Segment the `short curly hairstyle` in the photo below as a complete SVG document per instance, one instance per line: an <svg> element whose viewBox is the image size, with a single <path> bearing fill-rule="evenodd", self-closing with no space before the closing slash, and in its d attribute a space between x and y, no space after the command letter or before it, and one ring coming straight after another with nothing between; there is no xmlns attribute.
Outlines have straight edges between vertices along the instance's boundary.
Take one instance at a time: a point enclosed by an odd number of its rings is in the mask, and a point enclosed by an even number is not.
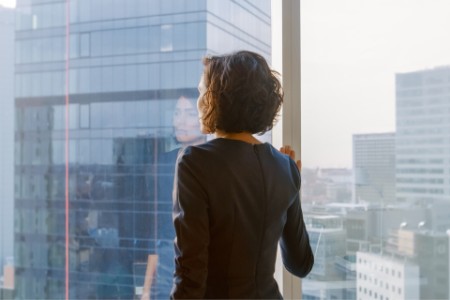
<svg viewBox="0 0 450 300"><path fill-rule="evenodd" d="M218 129L230 133L248 132L254 134L262 134L272 129L277 120L283 99L283 93L278 73L270 69L266 61L261 55L248 51L239 51L231 54L219 56L208 56L203 59L204 69L203 79L206 87L206 92L201 96L199 108L201 112L201 121L207 132L213 133Z"/></svg>

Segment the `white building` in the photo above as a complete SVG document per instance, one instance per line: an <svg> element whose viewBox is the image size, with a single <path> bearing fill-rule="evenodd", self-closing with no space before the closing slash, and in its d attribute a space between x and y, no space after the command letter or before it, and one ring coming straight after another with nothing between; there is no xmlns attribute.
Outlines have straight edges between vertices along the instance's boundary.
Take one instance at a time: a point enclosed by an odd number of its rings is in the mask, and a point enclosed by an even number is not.
<svg viewBox="0 0 450 300"><path fill-rule="evenodd" d="M450 85L450 66L412 72L396 74L396 180L397 188L396 193L398 200L412 202L427 202L438 199L446 200L450 199L450 161L448 157L450 150L450 103L449 99Z"/></svg>
<svg viewBox="0 0 450 300"><path fill-rule="evenodd" d="M383 300L411 300L420 298L420 275L418 266L408 262L377 254L365 252L357 252L356 263L356 300L370 299Z"/></svg>
<svg viewBox="0 0 450 300"><path fill-rule="evenodd" d="M13 257L14 223L14 142L14 97L13 99L14 87L14 10L0 6L0 35L1 39L0 62L0 140L1 145L0 150L0 278L3 272L3 267L6 262L6 257Z"/></svg>

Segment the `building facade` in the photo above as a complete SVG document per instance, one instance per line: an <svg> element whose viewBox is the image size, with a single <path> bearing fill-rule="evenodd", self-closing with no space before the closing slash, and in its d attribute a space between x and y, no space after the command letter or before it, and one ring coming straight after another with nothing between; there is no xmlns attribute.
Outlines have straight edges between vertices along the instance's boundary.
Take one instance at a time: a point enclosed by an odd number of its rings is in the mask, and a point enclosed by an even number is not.
<svg viewBox="0 0 450 300"><path fill-rule="evenodd" d="M406 300L413 299L425 299L420 297L420 276L419 267L413 263L407 262L402 260L367 252L357 252L356 261L356 299L379 299L377 300L402 299Z"/></svg>
<svg viewBox="0 0 450 300"><path fill-rule="evenodd" d="M206 1L202 0L156 1L139 0L71 1L68 9L65 1L17 1L16 47L16 76L15 107L17 119L15 131L16 145L15 174L16 178L15 219L16 298L64 299L65 261L69 263L69 297L83 299L139 298L144 285L145 265L148 255L153 253L161 241L158 220L171 215L171 201L159 199L155 188L161 180L156 172L163 156L180 146L174 138L173 118L177 101L182 97L196 100L198 82L203 68L200 60L204 55L246 49L258 52L271 61L271 22L270 1ZM69 229L65 230L65 218L69 216ZM67 90L70 104L65 105ZM65 253L68 241L69 258ZM67 8L70 19L64 17ZM69 171L66 185L66 166Z"/></svg>
<svg viewBox="0 0 450 300"><path fill-rule="evenodd" d="M353 161L354 177L354 196L356 202L365 202L384 205L395 201L395 133L379 133L377 134L357 134L353 135Z"/></svg>
<svg viewBox="0 0 450 300"><path fill-rule="evenodd" d="M342 299L348 290L354 289L354 278L347 278L347 272L341 268L337 266L337 262L342 260L346 255L346 250L345 231L343 227L343 221L341 217L336 215L330 215L312 214L308 213L304 215L305 224L308 231L311 247L314 253L314 264L313 268L307 277L302 281L303 287L302 293L304 299Z"/></svg>
<svg viewBox="0 0 450 300"><path fill-rule="evenodd" d="M0 104L1 102L0 117L1 122L0 131L0 136L2 140L0 150L0 189L1 193L0 208L0 277L4 277L3 269L7 262L11 260L13 256L14 230L14 93L14 10L0 6L0 33L2 49L0 53Z"/></svg>
<svg viewBox="0 0 450 300"><path fill-rule="evenodd" d="M420 274L420 299L449 299L449 258L448 235L445 233L438 233L427 229L426 224L422 224L418 229L402 229L391 232L390 242L385 246L385 254L391 256L414 263L419 268Z"/></svg>
<svg viewBox="0 0 450 300"><path fill-rule="evenodd" d="M450 149L450 103L449 99L450 91L450 66L396 74L396 182L397 186L396 194L399 201L418 202L429 202L435 200L450 200L450 161L448 157Z"/></svg>

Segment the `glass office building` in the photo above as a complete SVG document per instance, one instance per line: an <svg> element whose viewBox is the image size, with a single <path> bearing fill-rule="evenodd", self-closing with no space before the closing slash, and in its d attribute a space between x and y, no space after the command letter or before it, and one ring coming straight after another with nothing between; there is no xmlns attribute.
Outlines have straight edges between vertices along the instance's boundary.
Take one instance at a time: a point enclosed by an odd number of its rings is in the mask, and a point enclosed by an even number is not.
<svg viewBox="0 0 450 300"><path fill-rule="evenodd" d="M416 201L426 203L432 203L440 201L449 201L450 193L450 163L448 159L450 151L450 144L449 140L450 126L449 116L450 110L450 103L448 97L450 89L450 66L441 66L436 68L396 74L396 99L397 119L396 170L397 198L402 201L409 202Z"/></svg>
<svg viewBox="0 0 450 300"><path fill-rule="evenodd" d="M69 279L69 297L84 299L135 298L142 294L148 256L157 252L160 243L170 240L158 222L171 219L171 199L161 199L167 192L158 191L158 184L171 176L174 163L165 157L180 147L173 130L175 109L179 98L196 99L198 81L202 71L201 58L206 54L222 53L240 49L255 50L271 60L271 22L270 1L192 0L72 0L68 7L66 1L18 0L16 17L15 100L16 123L15 128L15 251L16 298L64 299L66 275ZM69 273L64 272L66 261L69 265ZM66 216L70 224L66 229Z"/></svg>
<svg viewBox="0 0 450 300"><path fill-rule="evenodd" d="M13 230L14 222L13 218L14 200L13 164L14 152L14 111L13 80L14 76L13 72L14 48L14 11L9 8L5 8L0 5L0 33L2 48L0 55L0 104L1 102L0 117L1 122L0 131L1 142L0 153L0 189L1 193L0 206L0 274L1 277L3 268L11 258L13 254ZM0 280L0 290L4 284L8 287L8 278L4 279L3 284Z"/></svg>

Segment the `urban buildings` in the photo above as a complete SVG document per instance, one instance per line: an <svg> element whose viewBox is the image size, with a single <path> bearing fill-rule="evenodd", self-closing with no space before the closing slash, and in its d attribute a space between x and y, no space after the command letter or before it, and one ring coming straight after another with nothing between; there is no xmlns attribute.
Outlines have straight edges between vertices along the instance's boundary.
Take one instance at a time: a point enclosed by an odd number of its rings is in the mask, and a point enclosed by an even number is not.
<svg viewBox="0 0 450 300"><path fill-rule="evenodd" d="M311 247L314 253L315 260L313 268L309 275L302 281L303 287L303 298L308 299L340 299L344 298L345 292L354 288L354 278L347 278L345 271L337 267L337 263L343 263L340 261L345 260L346 254L345 232L341 216L314 214L306 213L304 216L305 224L308 231Z"/></svg>
<svg viewBox="0 0 450 300"><path fill-rule="evenodd" d="M449 292L449 251L448 242L449 236L445 233L438 233L428 229L426 225L422 223L418 228L412 229L407 229L393 230L390 235L389 241L386 245L385 250L386 255L396 257L404 261L408 261L413 263L419 267L420 279L420 299L448 299L450 295Z"/></svg>
<svg viewBox="0 0 450 300"><path fill-rule="evenodd" d="M350 203L352 199L352 187L353 181L352 174L352 170L343 168L334 168L312 169L303 168L302 171L302 202L308 204L324 204L336 202L346 203Z"/></svg>
<svg viewBox="0 0 450 300"><path fill-rule="evenodd" d="M396 74L396 125L397 129L396 136L396 193L398 201L417 202L430 202L434 200L441 200L450 201L450 162L448 155L450 148L450 142L448 138L450 133L450 102L448 98L450 87L450 66Z"/></svg>
<svg viewBox="0 0 450 300"><path fill-rule="evenodd" d="M402 299L406 300L413 299L424 299L419 296L420 286L420 274L419 267L412 263L406 262L402 260L365 252L357 252L356 261L357 266L356 287L356 299L377 299L381 300L398 299Z"/></svg>
<svg viewBox="0 0 450 300"><path fill-rule="evenodd" d="M414 230L406 229L392 230L388 242L385 246L383 255L366 252L357 252L357 298L372 299L379 299L389 297L389 299L449 299L449 257L448 253L449 236L444 233L436 233L422 227Z"/></svg>
<svg viewBox="0 0 450 300"><path fill-rule="evenodd" d="M240 49L254 50L271 59L271 24L270 1L204 1L200 0L70 1L70 21L65 18L66 3L62 1L44 2L18 0L17 5L16 48L16 77L15 106L17 119L15 131L16 142L15 251L16 275L16 297L21 298L64 299L65 277L69 278L69 298L102 299L140 297L144 283L145 265L148 254L155 250L160 239L157 219L170 218L171 201L156 193L156 171L163 155L179 147L175 140L172 126L175 106L179 97L196 98L198 82L202 71L201 59L204 55ZM65 228L65 217L69 217L69 229ZM69 262L69 274L65 273L65 262ZM70 104L65 106L67 89ZM69 185L65 184L67 167ZM65 34L70 23L70 35Z"/></svg>
<svg viewBox="0 0 450 300"><path fill-rule="evenodd" d="M386 205L395 201L395 133L379 133L377 134L357 134L353 135L353 156L354 184L354 196L356 202L365 202Z"/></svg>
<svg viewBox="0 0 450 300"><path fill-rule="evenodd" d="M0 153L0 225L0 289L7 288L12 290L13 280L10 270L12 267L11 262L13 258L14 228L14 94L14 10L0 6L0 36L1 40L0 63L0 118L1 122L0 131L1 142Z"/></svg>

